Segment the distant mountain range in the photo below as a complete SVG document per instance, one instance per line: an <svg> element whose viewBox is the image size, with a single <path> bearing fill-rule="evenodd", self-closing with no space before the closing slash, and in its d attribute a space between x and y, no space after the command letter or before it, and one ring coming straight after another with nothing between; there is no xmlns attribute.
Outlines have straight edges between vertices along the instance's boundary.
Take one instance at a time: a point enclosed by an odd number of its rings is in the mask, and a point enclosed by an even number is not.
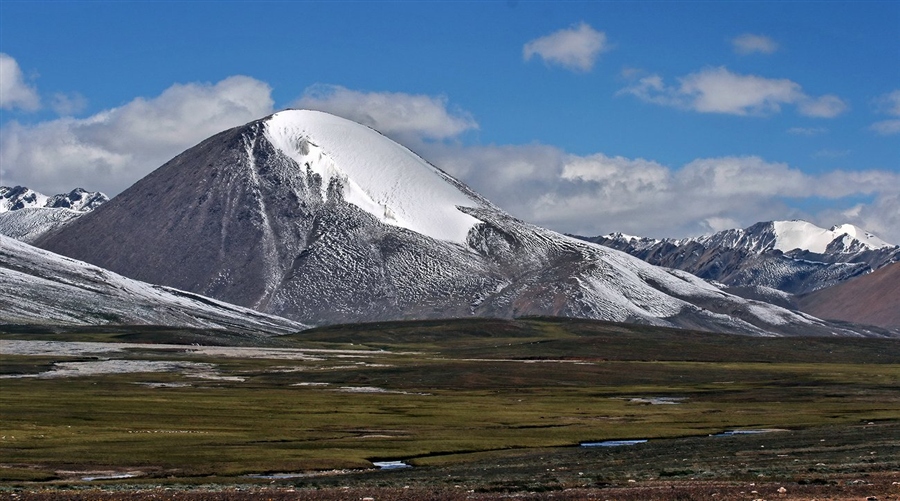
<svg viewBox="0 0 900 501"><path fill-rule="evenodd" d="M681 239L655 239L614 233L604 236L579 238L626 252L653 264L680 269L725 286L725 290L746 298L759 300L801 311L822 318L868 324L900 331L900 293L887 277L897 277L900 246L887 243L871 233L849 224L835 226L827 230L804 220L761 222L744 229L732 229L705 236Z"/></svg>
<svg viewBox="0 0 900 501"><path fill-rule="evenodd" d="M12 188L0 186L0 213L33 208L63 208L81 212L88 212L98 207L109 200L107 196L99 192L89 192L81 188L77 188L68 193L51 196L44 195L26 187L18 186Z"/></svg>
<svg viewBox="0 0 900 501"><path fill-rule="evenodd" d="M81 188L77 188L68 193L51 196L47 196L26 187L18 186L10 188L0 186L0 235L4 235L26 242L31 242L52 229L62 226L76 218L93 210L109 200L107 196L99 192L89 192Z"/></svg>
<svg viewBox="0 0 900 501"><path fill-rule="evenodd" d="M890 244L859 228L848 224L833 227L827 230L805 221L784 221L761 222L744 229L732 229L705 236L680 239L655 239L638 237L615 233L604 236L579 238L629 253L652 264L684 270L703 278L737 288L765 287L797 295L801 295L838 284L855 277L864 275L900 259L900 247Z"/></svg>
<svg viewBox="0 0 900 501"><path fill-rule="evenodd" d="M321 112L289 110L218 134L179 155L106 204L34 240L37 246L143 281L169 286L315 325L394 319L542 315L568 316L763 335L842 334L858 332L765 302L738 297L682 271L657 267L625 254L519 221L402 146L367 127Z"/></svg>

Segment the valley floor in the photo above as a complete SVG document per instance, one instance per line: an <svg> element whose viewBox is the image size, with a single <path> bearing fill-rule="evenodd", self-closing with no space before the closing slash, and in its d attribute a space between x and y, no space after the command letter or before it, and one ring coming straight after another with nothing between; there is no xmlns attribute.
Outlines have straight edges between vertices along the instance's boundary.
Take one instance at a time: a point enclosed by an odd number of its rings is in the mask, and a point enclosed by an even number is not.
<svg viewBox="0 0 900 501"><path fill-rule="evenodd" d="M212 499L551 499L681 500L900 499L900 339L757 338L572 320L530 319L394 323L333 327L266 339L197 330L122 328L68 330L8 327L0 330L0 499L165 499L190 501ZM412 468L377 469L385 461L402 461Z"/></svg>

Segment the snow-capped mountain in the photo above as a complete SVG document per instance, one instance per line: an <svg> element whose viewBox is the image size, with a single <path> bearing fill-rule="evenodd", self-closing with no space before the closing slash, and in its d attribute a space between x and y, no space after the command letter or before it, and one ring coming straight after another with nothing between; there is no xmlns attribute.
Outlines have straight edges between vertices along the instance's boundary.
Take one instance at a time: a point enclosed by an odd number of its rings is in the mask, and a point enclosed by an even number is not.
<svg viewBox="0 0 900 501"><path fill-rule="evenodd" d="M342 323L390 319L483 316L559 315L758 334L803 334L843 332L811 316L731 295L687 273L657 267L621 252L578 240L517 220L409 150L365 126L324 113L291 109L216 135L182 153L103 206L36 241L39 246L144 281L163 284L311 324Z"/></svg>
<svg viewBox="0 0 900 501"><path fill-rule="evenodd" d="M107 196L99 192L89 192L81 188L77 188L68 193L48 196L22 186L10 187L0 187L0 234L8 236L24 242L32 242L45 233L68 223L80 216L98 207L109 200Z"/></svg>
<svg viewBox="0 0 900 501"><path fill-rule="evenodd" d="M81 212L88 212L98 207L110 199L104 194L99 192L89 192L81 188L77 188L68 193L51 196L47 196L23 186L8 187L0 186L0 213L32 208L63 208Z"/></svg>
<svg viewBox="0 0 900 501"><path fill-rule="evenodd" d="M653 239L614 234L584 239L626 252L653 264L681 269L705 278L734 287L765 287L795 294L802 294L834 285L900 260L900 247L885 242L876 236L857 227L847 224L835 226L827 230L805 221L794 220L757 223L745 229L732 229L705 236L682 239Z"/></svg>
<svg viewBox="0 0 900 501"><path fill-rule="evenodd" d="M49 201L49 197L23 186L8 187L4 186L0 186L0 213L27 208L45 207Z"/></svg>
<svg viewBox="0 0 900 501"><path fill-rule="evenodd" d="M715 234L680 241L695 241L711 247L716 246L726 248L742 248L755 253L777 250L786 253L799 251L821 254L850 254L866 250L877 250L885 248L896 247L885 242L876 236L851 224L837 225L828 230L801 220L758 223L746 229L735 229L723 231Z"/></svg>
<svg viewBox="0 0 900 501"><path fill-rule="evenodd" d="M195 294L132 280L89 264L51 253L0 234L0 322L8 324L90 325L121 324L161 325L228 329L234 331L265 333L281 333L294 332L306 328L302 324L200 296Z"/></svg>

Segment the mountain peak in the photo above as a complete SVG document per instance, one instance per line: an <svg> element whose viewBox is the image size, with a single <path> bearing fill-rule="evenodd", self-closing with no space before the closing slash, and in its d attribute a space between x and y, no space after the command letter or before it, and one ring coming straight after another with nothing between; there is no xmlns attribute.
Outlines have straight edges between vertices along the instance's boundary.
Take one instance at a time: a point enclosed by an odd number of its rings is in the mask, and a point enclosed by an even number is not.
<svg viewBox="0 0 900 501"><path fill-rule="evenodd" d="M804 220L792 220L790 221L776 221L772 222L775 235L774 249L786 252L798 249L821 254L825 253L832 242L847 236L860 242L854 246L850 240L840 247L845 249L862 247L872 250L892 246L872 234L861 229L851 224L844 224L835 226L827 230Z"/></svg>
<svg viewBox="0 0 900 501"><path fill-rule="evenodd" d="M265 120L265 136L276 149L321 179L320 189L323 199L327 200L332 183L340 183L340 194L345 201L371 214L384 224L405 228L436 239L464 244L470 231L479 221L457 207L479 208L486 205L479 197L408 149L366 126L322 112L306 110L287 110L274 114Z"/></svg>
<svg viewBox="0 0 900 501"><path fill-rule="evenodd" d="M49 197L24 186L16 186L12 187L0 186L0 213L35 207L44 207L48 201Z"/></svg>
<svg viewBox="0 0 900 501"><path fill-rule="evenodd" d="M868 246L868 247L876 249L895 246L881 239L875 235L863 229L848 223L844 224L834 226L829 230L841 235L847 235L862 242Z"/></svg>

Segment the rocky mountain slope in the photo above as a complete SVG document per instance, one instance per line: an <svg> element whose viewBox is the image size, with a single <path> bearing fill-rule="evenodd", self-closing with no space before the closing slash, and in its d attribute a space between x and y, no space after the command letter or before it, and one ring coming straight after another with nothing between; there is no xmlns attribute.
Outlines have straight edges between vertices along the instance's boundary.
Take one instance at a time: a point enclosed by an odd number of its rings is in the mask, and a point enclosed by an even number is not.
<svg viewBox="0 0 900 501"><path fill-rule="evenodd" d="M682 239L652 239L616 234L582 239L626 252L652 264L685 270L702 278L737 288L769 288L793 294L802 294L829 287L900 260L900 246L892 245L863 230L851 225L840 225L827 230L804 221L795 220L758 223L745 229L726 230L712 235Z"/></svg>
<svg viewBox="0 0 900 501"><path fill-rule="evenodd" d="M90 325L120 324L163 325L185 327L220 328L239 332L284 333L302 330L305 326L293 321L264 314L186 292L136 281L88 264L51 253L0 234L0 322L9 324Z"/></svg>
<svg viewBox="0 0 900 501"><path fill-rule="evenodd" d="M412 318L487 316L559 315L757 334L826 334L847 332L806 315L729 294L687 273L655 267L619 251L578 240L519 221L399 144L362 125L319 112L290 110L218 134L182 153L97 210L36 240L39 246L144 281L163 284L308 323L321 324Z"/></svg>
<svg viewBox="0 0 900 501"><path fill-rule="evenodd" d="M797 304L802 310L823 318L869 324L887 328L900 329L900 263L893 263L867 275L861 276L835 286L817 291L797 299Z"/></svg>
<svg viewBox="0 0 900 501"><path fill-rule="evenodd" d="M25 187L17 186L12 188L0 186L0 234L26 242L32 242L45 233L59 227L96 208L109 200L107 196L99 192L89 192L81 188L77 188L68 193L51 196L47 196Z"/></svg>

